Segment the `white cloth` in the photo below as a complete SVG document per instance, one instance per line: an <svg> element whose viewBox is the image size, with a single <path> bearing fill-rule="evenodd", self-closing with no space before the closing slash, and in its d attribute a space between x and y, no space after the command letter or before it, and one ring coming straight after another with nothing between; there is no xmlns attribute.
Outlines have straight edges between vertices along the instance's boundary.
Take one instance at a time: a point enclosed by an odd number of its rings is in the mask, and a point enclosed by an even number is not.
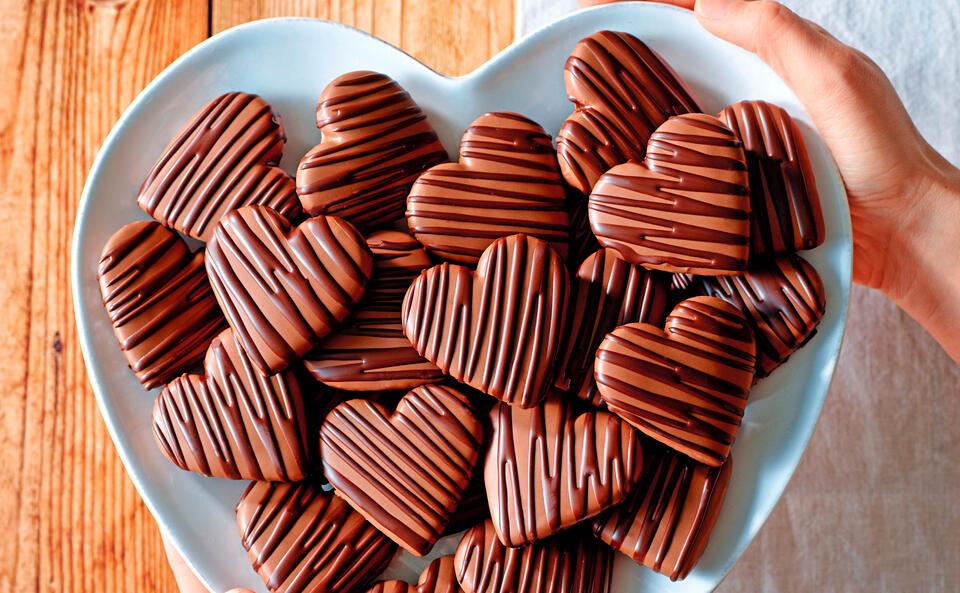
<svg viewBox="0 0 960 593"><path fill-rule="evenodd" d="M769 520L718 591L797 591L960 592L960 370L923 329L881 294L861 287L854 287L841 359L816 431L794 477ZM923 136L952 163L960 164L960 0L783 0L786 5L872 57L889 76ZM515 20L518 37L576 8L576 0L518 0Z"/></svg>

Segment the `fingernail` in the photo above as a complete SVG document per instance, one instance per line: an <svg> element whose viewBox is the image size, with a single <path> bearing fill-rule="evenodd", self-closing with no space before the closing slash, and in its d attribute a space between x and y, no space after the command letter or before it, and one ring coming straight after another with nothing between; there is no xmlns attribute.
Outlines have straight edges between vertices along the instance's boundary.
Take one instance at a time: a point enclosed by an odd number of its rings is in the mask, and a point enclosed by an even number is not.
<svg viewBox="0 0 960 593"><path fill-rule="evenodd" d="M697 16L713 20L717 20L725 18L728 14L730 6L738 0L697 0L695 6L695 12Z"/></svg>

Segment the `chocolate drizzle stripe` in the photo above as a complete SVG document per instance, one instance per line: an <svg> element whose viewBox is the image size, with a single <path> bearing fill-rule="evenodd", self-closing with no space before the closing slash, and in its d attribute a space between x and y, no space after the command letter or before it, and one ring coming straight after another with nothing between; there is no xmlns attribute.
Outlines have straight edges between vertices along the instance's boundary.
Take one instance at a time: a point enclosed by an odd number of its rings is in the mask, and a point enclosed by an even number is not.
<svg viewBox="0 0 960 593"><path fill-rule="evenodd" d="M337 491L374 524L407 549L419 555L426 554L443 531L472 474L483 436L482 427L463 395L444 386L424 386L411 391L401 401L393 416L380 406L363 400L354 400L340 405L328 415L321 429L321 453L327 478Z"/></svg>
<svg viewBox="0 0 960 593"><path fill-rule="evenodd" d="M574 419L561 397L553 396L540 405L526 410L500 403L491 413L493 432L484 467L484 478L493 524L501 541L510 546L521 546L553 535L622 501L640 474L643 460L638 434L615 416L602 412L591 412Z"/></svg>
<svg viewBox="0 0 960 593"><path fill-rule="evenodd" d="M564 76L567 92L577 109L562 126L557 141L557 150L564 176L573 187L585 194L589 193L601 174L615 165L631 160L642 161L646 142L655 128L672 116L701 110L696 100L666 63L640 40L626 33L602 31L580 41L565 64Z"/></svg>
<svg viewBox="0 0 960 593"><path fill-rule="evenodd" d="M529 407L539 402L545 394L563 330L569 282L559 256L542 241L521 234L495 240L482 256L476 274L461 266L442 264L424 271L408 289L403 306L404 332L419 353L453 378L514 405Z"/></svg>
<svg viewBox="0 0 960 593"><path fill-rule="evenodd" d="M103 301L115 333L129 365L145 388L150 389L170 381L185 369L201 360L209 343L225 326L225 321L217 305L204 271L204 253L191 254L182 240L176 234L153 222L137 222L126 226L113 235L104 248L98 267L98 275Z"/></svg>
<svg viewBox="0 0 960 593"><path fill-rule="evenodd" d="M615 549L624 553L635 561L667 576L672 580L684 579L696 564L706 544L724 498L732 463L729 459L722 467L708 467L666 450L657 450L651 457L638 486L624 504L609 513L597 518L593 524L594 534Z"/></svg>
<svg viewBox="0 0 960 593"><path fill-rule="evenodd" d="M237 517L243 545L255 569L272 593L351 593L371 582L388 564L396 547L342 500L313 483L285 484L253 481L244 493L237 506Z"/></svg>
<svg viewBox="0 0 960 593"><path fill-rule="evenodd" d="M317 107L317 123L324 140L302 158L297 175L297 191L305 210L312 215L333 214L344 217L362 230L385 226L403 217L404 201L414 180L425 169L447 160L446 153L422 111L399 85L387 76L370 72L352 72L335 79L324 90Z"/></svg>
<svg viewBox="0 0 960 593"><path fill-rule="evenodd" d="M348 309L359 300L372 268L371 258L357 231L339 219L321 216L310 219L294 229L277 213L263 207L246 207L230 213L222 220L207 248L207 270L215 293L241 344L262 372L280 371L311 349L347 315Z"/></svg>
<svg viewBox="0 0 960 593"><path fill-rule="evenodd" d="M596 355L596 381L603 400L611 410L645 433L708 465L719 466L728 454L740 424L753 376L754 348L751 332L740 312L721 300L709 297L699 297L681 302L667 320L665 332L649 325L635 323L619 327L604 338Z"/></svg>
<svg viewBox="0 0 960 593"><path fill-rule="evenodd" d="M434 166L417 179L407 200L407 221L413 233L428 250L441 257L460 263L475 264L486 247L496 238L516 232L524 232L550 242L564 256L567 248L569 219L566 210L565 193L550 138L538 124L515 113L488 113L475 120L464 134L460 144L460 163ZM450 222L466 222L453 228Z"/></svg>

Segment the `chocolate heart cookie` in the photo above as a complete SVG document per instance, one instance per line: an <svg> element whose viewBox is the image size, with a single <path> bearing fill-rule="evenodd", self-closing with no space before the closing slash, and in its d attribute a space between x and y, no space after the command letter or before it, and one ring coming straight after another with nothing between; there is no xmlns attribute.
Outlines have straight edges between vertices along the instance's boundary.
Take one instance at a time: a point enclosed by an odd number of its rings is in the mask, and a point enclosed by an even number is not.
<svg viewBox="0 0 960 593"><path fill-rule="evenodd" d="M237 504L237 520L242 543L255 570L272 593L353 593L373 581L388 565L396 549L392 542L366 521L343 500L312 482L291 484L270 482L252 482Z"/></svg>
<svg viewBox="0 0 960 593"><path fill-rule="evenodd" d="M560 532L623 501L641 474L643 459L639 433L615 415L600 411L591 411L575 417L560 394L553 394L536 407L525 410L500 403L490 414L492 429L491 440L484 462L484 478L492 522L502 542L511 547L522 546Z"/></svg>
<svg viewBox="0 0 960 593"><path fill-rule="evenodd" d="M577 107L563 124L557 138L559 164L566 182L584 194L589 194L600 176L614 166L632 160L641 162L650 134L671 116L702 111L696 99L668 64L655 52L634 36L623 32L601 31L580 41L566 62L564 69L564 79L568 97Z"/></svg>
<svg viewBox="0 0 960 593"><path fill-rule="evenodd" d="M589 215L591 227L602 245L616 250L623 259L650 269L708 275L733 274L746 269L749 253L750 199L745 158L740 142L727 126L710 115L690 114L672 117L650 136L645 162L630 162L614 167L600 178L589 197Z"/></svg>
<svg viewBox="0 0 960 593"><path fill-rule="evenodd" d="M208 245L206 266L213 290L239 342L258 369L265 375L281 371L319 344L322 339L344 319L360 299L372 271L372 256L362 237L350 223L336 217L320 216L312 218L293 228L281 215L266 207L250 206L230 212L221 220Z"/></svg>
<svg viewBox="0 0 960 593"><path fill-rule="evenodd" d="M247 205L261 205L273 208L292 222L296 222L302 214L293 178L277 166L286 139L279 116L260 96L244 93L234 92L222 95L209 102L185 125L169 144L143 183L137 199L138 205L154 219L189 236L205 241L209 240L218 221L229 211Z"/></svg>
<svg viewBox="0 0 960 593"><path fill-rule="evenodd" d="M395 580L381 582L376 584L367 591L367 593L463 593L456 579L453 555L446 555L436 559L421 573L417 586L413 586L403 581Z"/></svg>
<svg viewBox="0 0 960 593"><path fill-rule="evenodd" d="M648 454L643 476L627 501L610 512L599 517L593 523L594 534L613 548L629 556L636 562L667 576L672 580L684 579L698 561L706 545L724 499L731 474L732 457L719 467L712 467L701 464L675 452L658 447Z"/></svg>
<svg viewBox="0 0 960 593"><path fill-rule="evenodd" d="M694 297L678 304L667 319L665 330L648 324L634 323L619 327L605 337L596 355L596 379L601 396L607 407L649 436L696 460L711 466L720 466L726 458L740 425L753 378L756 349L751 329L743 315L729 303L715 297Z"/></svg>
<svg viewBox="0 0 960 593"><path fill-rule="evenodd" d="M168 384L155 401L153 412L154 437L164 455L179 467L205 475L235 479L283 481L301 481L311 470L304 402L300 387L292 371L283 371L276 375L262 375L239 346L232 329L227 329L214 339L205 355L205 376L185 374Z"/></svg>
<svg viewBox="0 0 960 593"><path fill-rule="evenodd" d="M109 239L102 252L98 268L98 278L103 301L121 348L137 378L146 389L159 387L200 361L212 339L226 327L226 322L218 307L205 273L203 252L191 253L186 244L177 234L154 222L134 222L120 229Z"/></svg>
<svg viewBox="0 0 960 593"><path fill-rule="evenodd" d="M471 477L483 439L483 428L465 396L451 388L440 385L428 385L416 388L402 398L393 415L378 404L362 400L352 400L341 404L328 414L320 430L320 447L325 476L337 492L379 529L416 556L427 553L442 533Z"/></svg>
<svg viewBox="0 0 960 593"><path fill-rule="evenodd" d="M804 142L796 123L783 109L762 101L745 101L725 108L717 117L728 125L742 142L747 161L751 194L751 258L812 248L821 244L824 239L824 222L820 206L819 196Z"/></svg>
<svg viewBox="0 0 960 593"><path fill-rule="evenodd" d="M403 305L404 333L419 353L452 377L512 405L531 407L540 402L548 389L563 330L569 289L567 274L560 256L542 240L520 234L497 239L484 251L476 272L466 267L445 263L424 271L407 290Z"/></svg>
<svg viewBox="0 0 960 593"><path fill-rule="evenodd" d="M597 405L602 404L594 380L594 355L605 335L616 327L627 323L638 322L662 325L668 312L669 274L646 270L640 266L628 264L609 249L601 249L588 257L581 265L572 284L569 314L555 381L556 388Z"/></svg>
<svg viewBox="0 0 960 593"><path fill-rule="evenodd" d="M401 314L404 295L411 282L425 269L432 265L421 244L403 232L386 230L372 233L365 239L373 255L373 272L363 297L343 325L322 341L318 348L305 357L306 368L316 379L332 387L351 391L378 390L402 390L441 380L444 375L436 366L419 355L404 335Z"/></svg>
<svg viewBox="0 0 960 593"><path fill-rule="evenodd" d="M753 327L757 345L757 377L765 377L812 337L825 311L825 295L823 283L813 266L798 256L792 255L754 265L751 270L741 275L724 277L696 277L693 289L729 302L743 314Z"/></svg>
<svg viewBox="0 0 960 593"><path fill-rule="evenodd" d="M342 75L330 83L321 94L317 108L317 126L322 132L322 142L307 153L300 162L297 174L297 191L304 209L312 216L322 214L341 216L362 230L388 225L403 218L404 204L412 183L422 171L433 165L447 161L447 154L425 115L404 89L392 79L380 73L361 71Z"/></svg>
<svg viewBox="0 0 960 593"><path fill-rule="evenodd" d="M564 188L550 138L538 124L518 114L498 112L486 114L476 119L463 135L460 145L460 162L440 164L423 173L413 186L407 201L407 220L412 233L431 253L450 261L471 265L476 263L485 249L497 238L517 233L525 233L548 242L563 257L568 252L569 222Z"/></svg>

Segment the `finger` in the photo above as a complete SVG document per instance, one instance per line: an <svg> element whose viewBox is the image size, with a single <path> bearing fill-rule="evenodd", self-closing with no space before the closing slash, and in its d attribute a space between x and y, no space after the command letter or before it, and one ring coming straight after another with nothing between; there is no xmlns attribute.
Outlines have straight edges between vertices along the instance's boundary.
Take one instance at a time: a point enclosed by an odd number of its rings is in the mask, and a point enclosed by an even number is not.
<svg viewBox="0 0 960 593"><path fill-rule="evenodd" d="M694 9L695 0L650 0L656 2L673 5L692 10ZM613 3L619 0L578 0L580 8Z"/></svg>

